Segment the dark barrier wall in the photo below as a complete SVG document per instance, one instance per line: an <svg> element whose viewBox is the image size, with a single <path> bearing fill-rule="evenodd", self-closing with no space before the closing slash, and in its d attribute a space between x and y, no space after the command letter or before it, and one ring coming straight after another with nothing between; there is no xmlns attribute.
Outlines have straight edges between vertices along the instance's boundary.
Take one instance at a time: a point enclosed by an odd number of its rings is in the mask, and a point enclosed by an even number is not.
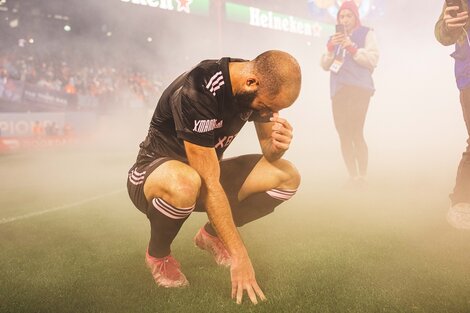
<svg viewBox="0 0 470 313"><path fill-rule="evenodd" d="M95 129L96 123L96 114L92 112L52 112L48 113L0 113L0 133L1 137L28 137L38 135L50 136L53 135L78 135L91 133Z"/></svg>
<svg viewBox="0 0 470 313"><path fill-rule="evenodd" d="M72 111L77 109L77 96L60 91L51 90L37 85L26 83L22 81L11 79L7 79L4 81L0 81L0 112L55 112Z"/></svg>

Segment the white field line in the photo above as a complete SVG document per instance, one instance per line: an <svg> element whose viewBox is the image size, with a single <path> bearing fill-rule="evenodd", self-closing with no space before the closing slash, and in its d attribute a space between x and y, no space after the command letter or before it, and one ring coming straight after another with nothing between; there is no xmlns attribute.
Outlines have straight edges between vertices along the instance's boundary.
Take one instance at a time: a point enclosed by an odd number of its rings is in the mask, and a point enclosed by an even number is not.
<svg viewBox="0 0 470 313"><path fill-rule="evenodd" d="M67 204L43 210L13 217L5 218L0 219L0 225L37 216L61 210L68 209L74 207L97 200L114 195L125 190L120 188L119 190L115 190L110 192L95 196L91 197Z"/></svg>
<svg viewBox="0 0 470 313"><path fill-rule="evenodd" d="M25 153L20 153L22 154L14 154L0 155L0 160L5 160L12 159L23 158L29 156ZM1 0L0 1L1 3Z"/></svg>

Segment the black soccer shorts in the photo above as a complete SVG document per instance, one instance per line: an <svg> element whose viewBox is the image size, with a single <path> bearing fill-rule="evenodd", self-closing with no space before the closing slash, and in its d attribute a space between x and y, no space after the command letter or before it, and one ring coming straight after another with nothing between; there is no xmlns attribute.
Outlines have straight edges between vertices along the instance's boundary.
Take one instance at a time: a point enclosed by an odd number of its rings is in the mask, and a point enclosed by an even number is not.
<svg viewBox="0 0 470 313"><path fill-rule="evenodd" d="M244 182L262 156L261 154L249 154L221 160L220 163L220 182L225 192L232 209L239 203L238 198L238 194ZM147 214L148 204L147 200L144 194L144 184L148 176L159 166L167 161L172 160L172 158L166 157L161 157L147 164L134 164L128 172L127 187L130 198L136 207L145 214ZM199 198L196 203L195 211L202 212L206 211Z"/></svg>

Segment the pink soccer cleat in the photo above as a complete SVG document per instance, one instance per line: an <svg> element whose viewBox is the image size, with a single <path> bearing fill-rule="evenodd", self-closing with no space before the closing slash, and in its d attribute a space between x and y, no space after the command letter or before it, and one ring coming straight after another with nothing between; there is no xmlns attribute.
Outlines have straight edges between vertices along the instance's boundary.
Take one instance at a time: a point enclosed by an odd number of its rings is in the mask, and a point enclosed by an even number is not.
<svg viewBox="0 0 470 313"><path fill-rule="evenodd" d="M221 240L217 237L211 235L202 227L195 236L193 240L196 246L203 250L210 252L214 258L216 263L222 266L229 267L231 264L231 258L229 254Z"/></svg>
<svg viewBox="0 0 470 313"><path fill-rule="evenodd" d="M190 285L187 279L180 269L180 265L173 256L169 255L165 257L161 258L157 258L150 256L147 249L145 261L147 265L150 269L153 277L158 286L167 288L171 288L184 287Z"/></svg>

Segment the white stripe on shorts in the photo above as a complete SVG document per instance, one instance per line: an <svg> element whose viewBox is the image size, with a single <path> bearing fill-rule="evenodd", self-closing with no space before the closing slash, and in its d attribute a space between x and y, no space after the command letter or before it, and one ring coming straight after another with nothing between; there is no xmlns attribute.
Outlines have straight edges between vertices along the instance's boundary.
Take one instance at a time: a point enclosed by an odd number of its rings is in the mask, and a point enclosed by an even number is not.
<svg viewBox="0 0 470 313"><path fill-rule="evenodd" d="M146 171L140 172L138 172L135 168L129 175L129 179L132 184L137 185L144 183Z"/></svg>

